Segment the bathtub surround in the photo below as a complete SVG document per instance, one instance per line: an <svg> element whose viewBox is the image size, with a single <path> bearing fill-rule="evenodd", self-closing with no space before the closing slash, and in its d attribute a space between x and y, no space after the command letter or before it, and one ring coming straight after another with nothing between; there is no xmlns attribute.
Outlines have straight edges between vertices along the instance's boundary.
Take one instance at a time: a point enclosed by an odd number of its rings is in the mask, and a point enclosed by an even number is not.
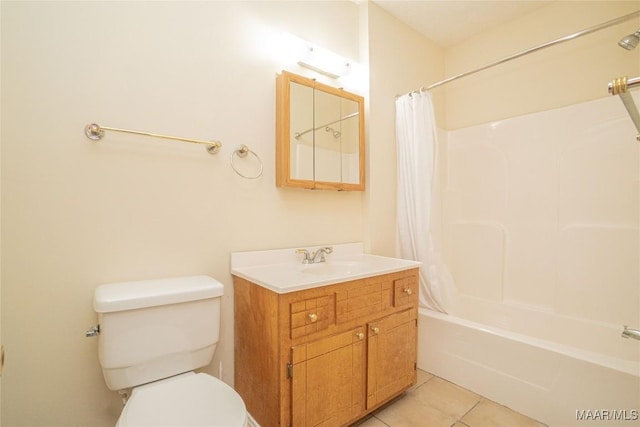
<svg viewBox="0 0 640 427"><path fill-rule="evenodd" d="M596 322L633 326L638 323L640 304L638 181L640 146L635 139L635 130L621 103L614 96L598 100L471 127L450 132L447 144L447 181L444 193L444 222L447 261L455 278L458 292L465 297L507 303ZM638 102L640 94L634 92L633 97Z"/></svg>
<svg viewBox="0 0 640 427"><path fill-rule="evenodd" d="M449 132L444 139L448 158L443 220L448 264L456 281L455 297L447 316L424 309L419 316L421 336L418 366L552 426L576 425L576 409L602 408L635 411L640 400L640 347L636 341L620 338L624 325L637 325L640 302L638 180L640 173L640 147L635 139L635 129L618 99L607 98ZM607 420L585 419L579 425L607 425ZM632 94L637 103L640 94Z"/></svg>

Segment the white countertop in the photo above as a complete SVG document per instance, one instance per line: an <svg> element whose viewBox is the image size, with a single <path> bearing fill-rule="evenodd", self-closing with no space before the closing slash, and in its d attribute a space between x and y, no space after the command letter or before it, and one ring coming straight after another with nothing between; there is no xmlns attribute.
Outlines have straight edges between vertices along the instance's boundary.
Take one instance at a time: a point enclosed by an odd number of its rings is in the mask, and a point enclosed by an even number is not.
<svg viewBox="0 0 640 427"><path fill-rule="evenodd" d="M297 248L280 249L263 251L243 252L235 252L231 254L231 274L245 279L281 294L337 283L401 271L421 266L421 262L388 257L364 254L362 242L345 244L303 247L312 253L322 247L329 246L333 247L333 252L326 256L326 262L311 264L302 264L303 255L294 253Z"/></svg>

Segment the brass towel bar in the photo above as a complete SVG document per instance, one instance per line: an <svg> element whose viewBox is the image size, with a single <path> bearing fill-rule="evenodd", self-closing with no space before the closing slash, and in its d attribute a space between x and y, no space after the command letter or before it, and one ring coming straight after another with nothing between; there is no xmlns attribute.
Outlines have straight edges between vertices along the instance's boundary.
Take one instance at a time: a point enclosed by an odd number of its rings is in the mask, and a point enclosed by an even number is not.
<svg viewBox="0 0 640 427"><path fill-rule="evenodd" d="M87 137L95 141L101 140L103 138L105 130L119 132L148 136L177 141L186 142L205 145L208 153L213 154L217 154L222 146L221 141L205 141L194 139L170 136L146 132L136 131L116 128L103 126L93 123L85 126L85 133Z"/></svg>

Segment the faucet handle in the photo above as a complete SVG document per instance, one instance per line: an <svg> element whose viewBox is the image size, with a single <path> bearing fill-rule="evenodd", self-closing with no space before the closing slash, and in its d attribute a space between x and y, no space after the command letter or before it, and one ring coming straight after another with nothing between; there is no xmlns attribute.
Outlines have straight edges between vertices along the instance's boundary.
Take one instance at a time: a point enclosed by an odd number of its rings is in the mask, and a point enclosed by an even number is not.
<svg viewBox="0 0 640 427"><path fill-rule="evenodd" d="M326 255L327 253L327 255L332 253L333 251L333 247L324 247L322 248L324 251Z"/></svg>
<svg viewBox="0 0 640 427"><path fill-rule="evenodd" d="M299 248L300 249L296 249L295 252L297 254L303 254L304 256L303 260L302 261L303 264L309 264L311 260L311 256L308 250L307 249Z"/></svg>

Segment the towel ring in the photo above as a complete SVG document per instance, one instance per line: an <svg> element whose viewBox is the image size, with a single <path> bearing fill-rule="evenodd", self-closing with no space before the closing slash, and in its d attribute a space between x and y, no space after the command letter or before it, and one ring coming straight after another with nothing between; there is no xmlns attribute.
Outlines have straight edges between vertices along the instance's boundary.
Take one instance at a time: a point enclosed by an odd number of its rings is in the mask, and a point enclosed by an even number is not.
<svg viewBox="0 0 640 427"><path fill-rule="evenodd" d="M236 174L246 179L257 179L262 175L263 171L263 164L259 156L255 152L251 150L245 145L241 144L231 155L230 163L232 168ZM243 174L237 169L234 163L234 156L241 158L246 157L249 153L253 155L258 161L260 166L259 171L256 175L252 176L248 176Z"/></svg>

